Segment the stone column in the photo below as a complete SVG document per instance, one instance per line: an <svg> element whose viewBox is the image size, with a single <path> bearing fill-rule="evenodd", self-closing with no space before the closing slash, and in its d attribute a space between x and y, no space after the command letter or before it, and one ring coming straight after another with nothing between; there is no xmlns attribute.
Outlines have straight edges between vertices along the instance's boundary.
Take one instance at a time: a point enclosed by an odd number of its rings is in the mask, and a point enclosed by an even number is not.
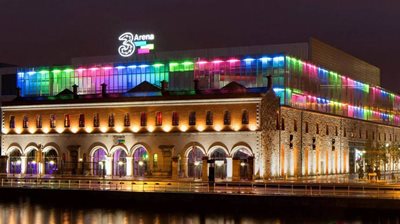
<svg viewBox="0 0 400 224"><path fill-rule="evenodd" d="M44 175L45 173L45 166L44 161L41 161L37 163L39 171L38 169L39 176L40 175Z"/></svg>
<svg viewBox="0 0 400 224"><path fill-rule="evenodd" d="M183 172L184 178L187 178L188 176L188 159L189 158L185 157L181 160L182 162Z"/></svg>
<svg viewBox="0 0 400 224"><path fill-rule="evenodd" d="M227 177L228 179L232 179L232 172L233 174L232 169L233 169L232 164L232 157L228 157L226 158L227 164Z"/></svg>
<svg viewBox="0 0 400 224"><path fill-rule="evenodd" d="M202 160L202 181L208 181L208 157L203 157Z"/></svg>
<svg viewBox="0 0 400 224"><path fill-rule="evenodd" d="M233 159L232 170L233 170L232 181L239 181L240 179L240 159Z"/></svg>
<svg viewBox="0 0 400 224"><path fill-rule="evenodd" d="M173 157L172 160L172 170L171 175L172 173L172 179L176 180L177 178L178 180L178 157Z"/></svg>
<svg viewBox="0 0 400 224"><path fill-rule="evenodd" d="M105 164L106 176L112 176L112 165L113 157L111 156L107 156L106 159Z"/></svg>
<svg viewBox="0 0 400 224"><path fill-rule="evenodd" d="M132 177L133 175L133 157L126 157L126 176L128 177Z"/></svg>
<svg viewBox="0 0 400 224"><path fill-rule="evenodd" d="M22 156L20 157L21 161L21 174L26 174L27 168L27 156Z"/></svg>

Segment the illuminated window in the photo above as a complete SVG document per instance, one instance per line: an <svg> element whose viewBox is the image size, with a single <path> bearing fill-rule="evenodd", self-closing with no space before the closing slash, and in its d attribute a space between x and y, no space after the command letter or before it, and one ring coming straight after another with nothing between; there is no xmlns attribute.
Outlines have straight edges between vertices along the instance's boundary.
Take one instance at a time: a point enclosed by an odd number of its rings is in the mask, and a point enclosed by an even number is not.
<svg viewBox="0 0 400 224"><path fill-rule="evenodd" d="M225 111L224 116L224 125L230 125L231 123L231 113L229 111Z"/></svg>
<svg viewBox="0 0 400 224"><path fill-rule="evenodd" d="M177 112L173 112L172 115L172 125L174 126L178 126L179 124L179 116Z"/></svg>
<svg viewBox="0 0 400 224"><path fill-rule="evenodd" d="M194 126L192 125L196 125L196 112L192 111L191 113L190 111L189 118L189 125Z"/></svg>
<svg viewBox="0 0 400 224"><path fill-rule="evenodd" d="M99 114L97 113L95 113L93 117L93 126L95 127L99 127L99 122L100 124L99 119Z"/></svg>
<svg viewBox="0 0 400 224"><path fill-rule="evenodd" d="M10 118L9 128L15 128L15 116L11 115Z"/></svg>
<svg viewBox="0 0 400 224"><path fill-rule="evenodd" d="M129 127L130 125L130 118L129 113L126 113L124 117L124 125L125 127Z"/></svg>
<svg viewBox="0 0 400 224"><path fill-rule="evenodd" d="M23 127L24 129L28 128L28 117L26 114L23 118Z"/></svg>
<svg viewBox="0 0 400 224"><path fill-rule="evenodd" d="M162 124L162 112L156 112L155 121L155 125L157 126L161 126Z"/></svg>
<svg viewBox="0 0 400 224"><path fill-rule="evenodd" d="M64 117L64 127L70 127L70 115L66 114Z"/></svg>
<svg viewBox="0 0 400 224"><path fill-rule="evenodd" d="M153 169L158 169L158 154L154 154L153 157Z"/></svg>
<svg viewBox="0 0 400 224"><path fill-rule="evenodd" d="M243 125L248 124L249 124L249 115L247 110L243 110L242 115L242 124L245 124Z"/></svg>
<svg viewBox="0 0 400 224"><path fill-rule="evenodd" d="M55 114L51 114L50 117L50 128L55 128L56 126L56 115Z"/></svg>
<svg viewBox="0 0 400 224"><path fill-rule="evenodd" d="M36 118L36 128L42 128L42 119L41 115L37 115Z"/></svg>
<svg viewBox="0 0 400 224"><path fill-rule="evenodd" d="M112 112L110 115L109 113L108 126L110 127L114 127L115 124L114 119L114 115Z"/></svg>
<svg viewBox="0 0 400 224"><path fill-rule="evenodd" d="M85 127L85 118L84 114L80 114L79 117L79 127Z"/></svg>
<svg viewBox="0 0 400 224"><path fill-rule="evenodd" d="M140 122L141 126L146 126L147 124L147 116L145 112L142 112L140 118Z"/></svg>
<svg viewBox="0 0 400 224"><path fill-rule="evenodd" d="M206 125L213 125L213 115L211 111L207 111L206 116Z"/></svg>

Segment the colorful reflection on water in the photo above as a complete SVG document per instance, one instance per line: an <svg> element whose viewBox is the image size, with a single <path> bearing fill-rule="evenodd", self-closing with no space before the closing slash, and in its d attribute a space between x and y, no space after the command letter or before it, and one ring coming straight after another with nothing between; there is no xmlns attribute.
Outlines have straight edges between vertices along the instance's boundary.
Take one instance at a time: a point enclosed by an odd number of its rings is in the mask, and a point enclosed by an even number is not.
<svg viewBox="0 0 400 224"><path fill-rule="evenodd" d="M276 215L267 212L264 214L243 214L234 211L228 214L223 214L204 212L193 212L189 213L179 212L156 212L148 210L140 211L133 208L93 208L58 206L51 206L47 204L32 203L27 199L19 199L19 201L0 201L0 224L71 224L110 224L114 223L123 224L133 223L138 224L170 224L168 223L177 224L245 224L272 223L276 224L281 223L380 223L399 223L400 219L397 215L383 214L378 215L358 214L350 214L337 216L333 215L314 217L300 213L293 214L290 212L284 214Z"/></svg>

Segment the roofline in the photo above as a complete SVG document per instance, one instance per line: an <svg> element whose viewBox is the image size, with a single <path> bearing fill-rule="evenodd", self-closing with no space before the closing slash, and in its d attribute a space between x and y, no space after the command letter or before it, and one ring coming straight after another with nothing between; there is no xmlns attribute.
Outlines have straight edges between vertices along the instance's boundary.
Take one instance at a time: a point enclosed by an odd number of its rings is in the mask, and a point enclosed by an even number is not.
<svg viewBox="0 0 400 224"><path fill-rule="evenodd" d="M136 102L116 102L94 103L86 103L66 104L28 105L2 106L3 112L8 111L13 111L36 110L43 110L66 109L82 109L105 108L103 107L112 108L130 107L151 106L181 106L190 104L191 105L216 105L225 104L223 105L243 103L248 104L255 104L261 102L262 97L253 97L249 98L240 98L218 99L202 99L180 100L156 100Z"/></svg>

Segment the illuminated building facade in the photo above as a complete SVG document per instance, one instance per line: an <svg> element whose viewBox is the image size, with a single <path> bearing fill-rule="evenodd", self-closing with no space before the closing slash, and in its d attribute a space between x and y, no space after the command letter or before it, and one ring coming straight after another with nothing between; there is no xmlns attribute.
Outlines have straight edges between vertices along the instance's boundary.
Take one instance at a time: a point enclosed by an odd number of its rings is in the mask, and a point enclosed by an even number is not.
<svg viewBox="0 0 400 224"><path fill-rule="evenodd" d="M27 68L19 68L17 74L17 85L20 89L17 99L2 107L2 153L7 159L7 172L29 175L75 174L79 175L139 177L146 176L162 176L176 178L200 178L206 181L211 167L215 167L214 174L216 178L234 180L283 176L296 176L347 173L355 172L358 167L356 163L370 141L374 145L397 145L400 132L400 96L379 87L379 69L316 40L312 39L309 43L304 43L243 48L217 49L163 53L124 59L102 57L74 60L71 66L58 66ZM331 55L335 55L340 62L325 60ZM359 71L349 64L361 66Z"/></svg>

